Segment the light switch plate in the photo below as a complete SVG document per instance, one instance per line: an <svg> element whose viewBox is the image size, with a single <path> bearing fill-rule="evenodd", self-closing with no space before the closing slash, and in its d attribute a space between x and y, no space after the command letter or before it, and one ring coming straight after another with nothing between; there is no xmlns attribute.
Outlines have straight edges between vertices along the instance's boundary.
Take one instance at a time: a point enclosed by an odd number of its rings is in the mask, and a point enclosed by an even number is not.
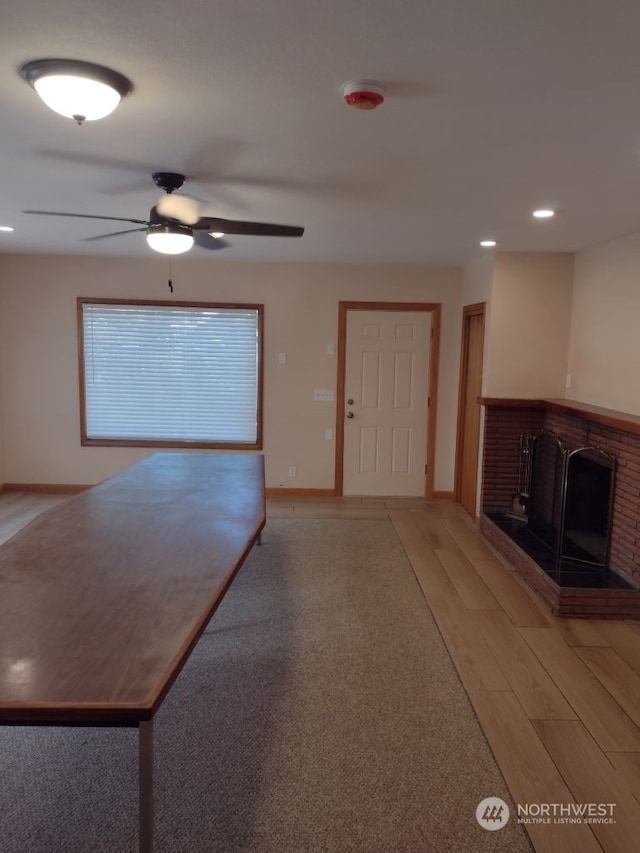
<svg viewBox="0 0 640 853"><path fill-rule="evenodd" d="M329 402L334 401L335 397L334 390L332 389L315 389L313 397L314 401L327 401Z"/></svg>

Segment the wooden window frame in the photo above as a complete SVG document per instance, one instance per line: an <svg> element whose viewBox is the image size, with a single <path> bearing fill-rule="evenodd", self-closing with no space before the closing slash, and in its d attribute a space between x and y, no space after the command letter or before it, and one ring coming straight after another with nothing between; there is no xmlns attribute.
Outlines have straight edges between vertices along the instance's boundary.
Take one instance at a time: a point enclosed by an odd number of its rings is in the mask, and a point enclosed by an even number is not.
<svg viewBox="0 0 640 853"><path fill-rule="evenodd" d="M263 366L264 332L264 304L158 300L77 297L77 332L78 350L81 446L171 448L213 449L220 450L243 450L247 451L263 449L263 402L264 374ZM83 311L84 304L95 305L133 305L157 307L252 310L256 310L258 324L257 407L256 442L220 442L196 440L114 439L90 438L87 433L85 368Z"/></svg>

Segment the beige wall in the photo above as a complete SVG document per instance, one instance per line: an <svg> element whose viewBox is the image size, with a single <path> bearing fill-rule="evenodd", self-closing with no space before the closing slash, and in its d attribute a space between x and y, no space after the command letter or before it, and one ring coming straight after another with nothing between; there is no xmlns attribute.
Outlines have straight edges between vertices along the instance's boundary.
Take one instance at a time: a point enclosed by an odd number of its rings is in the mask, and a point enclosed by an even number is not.
<svg viewBox="0 0 640 853"><path fill-rule="evenodd" d="M488 361L487 353L489 342L488 330L491 322L492 296L495 267L495 257L493 251L488 251L472 261L465 266L463 280L461 302L462 306L485 303L485 333L483 363L483 390L486 384Z"/></svg>
<svg viewBox="0 0 640 853"><path fill-rule="evenodd" d="M336 356L327 354L327 343L336 344L339 300L439 302L443 303L435 480L436 490L453 489L459 348L461 271L450 269L429 269L416 266L243 264L179 259L173 261L173 297L166 287L170 263L165 259L118 259L54 256L0 255L0 379L2 386L4 453L4 482L93 484L147 455L147 450L80 447L76 320L76 296L265 303L265 375L264 446L268 486L332 489L334 482L335 441L325 440L325 429L335 429L335 403L313 402L313 388L336 389ZM289 465L297 466L297 479L288 478ZM278 364L278 353L287 353L287 364Z"/></svg>
<svg viewBox="0 0 640 853"><path fill-rule="evenodd" d="M566 395L575 400L640 415L640 381L638 377L638 365L640 361L640 232L576 254L574 293L568 367L571 378L571 386Z"/></svg>
<svg viewBox="0 0 640 853"><path fill-rule="evenodd" d="M572 297L573 267L573 254L495 253L493 281L486 333L484 395L492 397L564 397L565 393Z"/></svg>
<svg viewBox="0 0 640 853"><path fill-rule="evenodd" d="M469 262L465 267L462 288L462 305L468 305L485 302L490 299L493 282L495 258L493 251L488 251Z"/></svg>

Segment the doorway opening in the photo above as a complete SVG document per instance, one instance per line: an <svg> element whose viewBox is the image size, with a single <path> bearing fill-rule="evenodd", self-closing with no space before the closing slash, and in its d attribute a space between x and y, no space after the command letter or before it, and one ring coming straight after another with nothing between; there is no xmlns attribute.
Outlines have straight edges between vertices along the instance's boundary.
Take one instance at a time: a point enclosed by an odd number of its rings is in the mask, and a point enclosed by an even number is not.
<svg viewBox="0 0 640 853"><path fill-rule="evenodd" d="M463 315L456 452L456 467L454 496L474 519L477 514L478 472L480 437L481 411L478 399L481 394L482 381L485 316L486 303L478 303L463 307Z"/></svg>

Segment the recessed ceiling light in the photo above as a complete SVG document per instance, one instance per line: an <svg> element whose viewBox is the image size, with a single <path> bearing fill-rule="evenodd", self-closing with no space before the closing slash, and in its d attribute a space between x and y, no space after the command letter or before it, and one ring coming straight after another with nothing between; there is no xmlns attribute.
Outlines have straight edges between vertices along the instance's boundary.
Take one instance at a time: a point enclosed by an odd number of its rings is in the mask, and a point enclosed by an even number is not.
<svg viewBox="0 0 640 853"><path fill-rule="evenodd" d="M533 212L533 217L541 219L550 218L555 215L555 211L551 209L538 209Z"/></svg>
<svg viewBox="0 0 640 853"><path fill-rule="evenodd" d="M0 232L13 232L15 229L11 226L1 225L0 228Z"/></svg>
<svg viewBox="0 0 640 853"><path fill-rule="evenodd" d="M497 244L495 240L484 240L480 241L480 246L483 247L488 248L495 247Z"/></svg>
<svg viewBox="0 0 640 853"><path fill-rule="evenodd" d="M62 59L38 59L23 64L19 70L20 76L34 88L41 98L52 110L81 124L85 121L103 118L111 113L122 99L132 91L132 84L126 77L106 67L83 61Z"/></svg>

